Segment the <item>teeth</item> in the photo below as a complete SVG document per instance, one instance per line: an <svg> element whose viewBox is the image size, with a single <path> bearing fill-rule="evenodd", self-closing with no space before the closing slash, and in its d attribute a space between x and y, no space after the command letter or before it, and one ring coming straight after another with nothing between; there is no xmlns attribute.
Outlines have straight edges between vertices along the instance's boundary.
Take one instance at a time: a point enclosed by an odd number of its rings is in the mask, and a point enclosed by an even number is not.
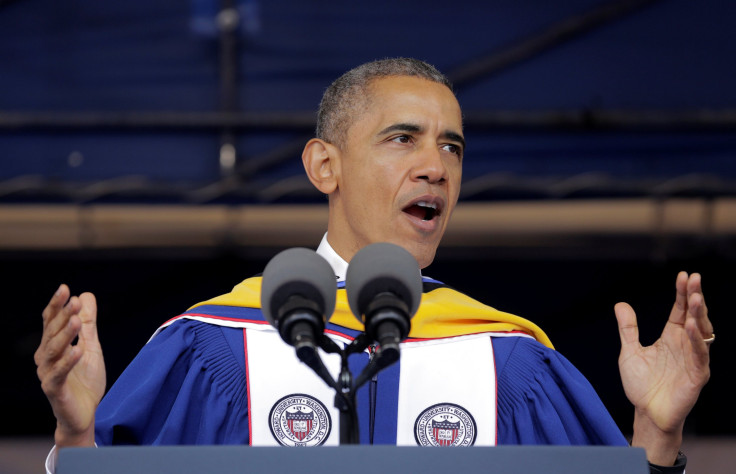
<svg viewBox="0 0 736 474"><path fill-rule="evenodd" d="M422 201L421 201L416 204L416 205L421 207L425 207L437 210L437 205L433 203L429 203Z"/></svg>

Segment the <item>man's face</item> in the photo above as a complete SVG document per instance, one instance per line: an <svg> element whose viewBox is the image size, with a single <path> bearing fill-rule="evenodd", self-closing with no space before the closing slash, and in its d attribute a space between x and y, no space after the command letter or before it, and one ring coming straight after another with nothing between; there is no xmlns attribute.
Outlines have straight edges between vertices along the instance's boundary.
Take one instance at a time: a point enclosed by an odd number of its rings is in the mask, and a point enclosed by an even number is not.
<svg viewBox="0 0 736 474"><path fill-rule="evenodd" d="M349 261L356 252L366 245L377 242L391 242L404 247L416 258L422 269L431 263L459 195L464 147L460 106L452 93L445 85L415 77L399 76L373 80L368 89L369 96L366 109L360 112L350 127L336 163L337 188L330 198L330 219L327 239L340 256Z"/></svg>

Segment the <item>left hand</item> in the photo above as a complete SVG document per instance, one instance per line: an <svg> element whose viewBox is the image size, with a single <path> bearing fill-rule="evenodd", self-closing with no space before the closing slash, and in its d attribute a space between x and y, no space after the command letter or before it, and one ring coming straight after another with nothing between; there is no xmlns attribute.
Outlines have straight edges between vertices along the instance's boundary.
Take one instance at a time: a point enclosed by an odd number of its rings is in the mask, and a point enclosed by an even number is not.
<svg viewBox="0 0 736 474"><path fill-rule="evenodd" d="M673 462L679 449L685 419L696 402L701 390L710 377L709 358L709 345L703 341L713 335L713 327L708 317L699 274L695 273L689 276L686 272L679 272L676 281L676 298L667 323L659 339L651 346L643 347L640 343L636 316L631 306L625 303L618 303L615 307L622 347L619 359L619 367L625 393L635 407L634 439L631 444L646 447L649 461L663 466Z"/></svg>

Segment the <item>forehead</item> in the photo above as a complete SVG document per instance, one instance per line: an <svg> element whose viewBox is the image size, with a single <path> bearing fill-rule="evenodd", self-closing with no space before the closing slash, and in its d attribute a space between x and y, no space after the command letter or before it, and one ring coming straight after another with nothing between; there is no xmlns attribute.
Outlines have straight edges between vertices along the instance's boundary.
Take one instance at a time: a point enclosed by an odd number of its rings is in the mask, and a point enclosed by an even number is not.
<svg viewBox="0 0 736 474"><path fill-rule="evenodd" d="M421 78L409 76L392 76L371 81L367 89L365 108L353 125L364 132L375 128L381 129L393 123L414 123L430 128L434 125L442 131L450 130L460 134L462 129L462 116L459 104L451 90L445 85Z"/></svg>

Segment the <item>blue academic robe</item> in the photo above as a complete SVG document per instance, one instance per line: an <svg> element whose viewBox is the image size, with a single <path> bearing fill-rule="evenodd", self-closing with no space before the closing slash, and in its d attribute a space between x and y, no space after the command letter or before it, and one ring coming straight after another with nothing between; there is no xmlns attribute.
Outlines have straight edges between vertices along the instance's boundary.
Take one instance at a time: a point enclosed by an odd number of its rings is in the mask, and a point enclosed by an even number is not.
<svg viewBox="0 0 736 474"><path fill-rule="evenodd" d="M146 345L110 389L98 408L96 418L96 440L99 445L130 444L160 445L197 444L249 444L248 404L243 329L181 319L165 328ZM497 384L497 444L608 445L626 446L627 442L589 383L577 369L558 352L528 337L493 337ZM369 443L369 413L371 405L375 404L376 418L373 436L375 444L394 444L396 439L396 396L400 366L396 364L379 373L376 385L377 397L370 396L368 385L359 389L357 398L361 443ZM237 319L264 319L259 309L226 306L207 305L196 307L197 313ZM350 359L351 370L357 374L367 362L367 354L354 354ZM333 327L344 333L350 333L350 329Z"/></svg>

